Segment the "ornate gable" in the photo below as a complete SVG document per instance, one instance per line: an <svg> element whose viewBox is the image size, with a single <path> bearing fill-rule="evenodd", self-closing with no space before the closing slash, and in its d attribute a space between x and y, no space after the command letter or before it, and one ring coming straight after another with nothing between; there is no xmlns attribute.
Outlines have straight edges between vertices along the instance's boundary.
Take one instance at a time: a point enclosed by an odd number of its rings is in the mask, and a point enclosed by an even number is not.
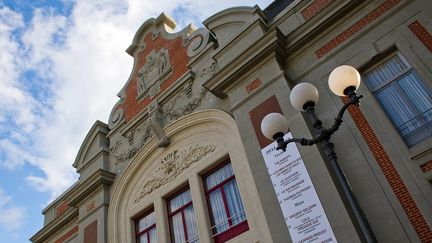
<svg viewBox="0 0 432 243"><path fill-rule="evenodd" d="M134 64L130 77L118 95L120 99L111 111L108 125L111 131L109 135L110 143L110 149L115 160L115 164L121 164L133 157L136 153L148 140L153 135L157 136L159 146L166 146L170 143L163 130L164 126L183 115L193 112L200 104L207 92L195 80L196 69L192 70L194 63L206 47L211 47L216 41L206 28L198 29L191 25L176 33L171 32L175 26L175 22L163 13L157 18L149 19L140 27L126 52L134 58Z"/></svg>

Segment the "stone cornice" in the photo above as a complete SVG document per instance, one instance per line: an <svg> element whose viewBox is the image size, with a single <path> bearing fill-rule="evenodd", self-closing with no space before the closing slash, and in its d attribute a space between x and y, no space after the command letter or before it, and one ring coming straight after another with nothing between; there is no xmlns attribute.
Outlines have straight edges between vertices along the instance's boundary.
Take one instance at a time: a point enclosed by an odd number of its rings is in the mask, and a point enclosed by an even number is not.
<svg viewBox="0 0 432 243"><path fill-rule="evenodd" d="M69 205L75 207L79 206L82 201L83 200L88 197L88 195L94 192L98 189L110 186L114 181L116 176L115 174L104 170L100 169L97 171L84 181L79 183L77 187L72 190L70 194Z"/></svg>
<svg viewBox="0 0 432 243"><path fill-rule="evenodd" d="M217 73L203 84L204 87L220 98L224 98L227 96L224 89L231 85L243 75L249 71L254 69L258 63L268 55L276 54L277 59L281 62L283 62L283 58L285 54L283 46L283 42L284 38L281 32L275 28L267 33L238 56L225 66L221 67ZM240 34L237 38L243 38ZM220 51L217 55L219 55Z"/></svg>
<svg viewBox="0 0 432 243"><path fill-rule="evenodd" d="M78 219L78 215L79 213L78 208L71 207L67 210L61 215L46 225L34 235L30 238L30 241L34 243L43 242L45 242L57 232L59 231L65 226L69 224L73 221L79 220Z"/></svg>
<svg viewBox="0 0 432 243"><path fill-rule="evenodd" d="M305 47L305 43L311 43L310 40L325 32L328 28L330 26L343 16L357 7L361 4L366 2L359 0L355 0L345 1L339 0L341 1L335 1L325 8L313 18L309 19L302 23L290 33L286 33L287 36L285 41L286 51L288 53L292 53Z"/></svg>

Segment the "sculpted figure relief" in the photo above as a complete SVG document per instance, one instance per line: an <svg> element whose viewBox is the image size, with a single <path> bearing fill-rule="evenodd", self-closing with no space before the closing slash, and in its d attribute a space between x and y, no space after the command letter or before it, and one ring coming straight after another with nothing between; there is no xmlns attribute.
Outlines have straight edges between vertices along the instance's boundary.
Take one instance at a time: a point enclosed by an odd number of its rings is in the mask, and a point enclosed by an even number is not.
<svg viewBox="0 0 432 243"><path fill-rule="evenodd" d="M164 79L167 74L171 71L171 65L169 59L168 51L165 47L156 52L156 50L152 50L146 58L146 63L139 69L138 74L137 86L138 90L138 96L140 96L147 93L149 89L153 88L153 90L159 90L159 87L151 87L155 85L159 86L158 81Z"/></svg>

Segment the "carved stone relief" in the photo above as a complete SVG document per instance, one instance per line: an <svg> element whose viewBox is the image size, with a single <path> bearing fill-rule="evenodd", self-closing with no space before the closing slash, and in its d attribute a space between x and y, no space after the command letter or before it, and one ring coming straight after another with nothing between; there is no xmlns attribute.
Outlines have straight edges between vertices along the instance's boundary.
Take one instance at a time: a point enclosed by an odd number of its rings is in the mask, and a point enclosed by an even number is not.
<svg viewBox="0 0 432 243"><path fill-rule="evenodd" d="M172 68L171 64L169 60L169 54L167 48L161 48L157 53L156 50L152 50L146 58L146 63L139 69L138 74L137 84L138 90L138 98L148 94L152 97L156 95L160 90L160 83L167 78Z"/></svg>
<svg viewBox="0 0 432 243"><path fill-rule="evenodd" d="M206 155L215 151L216 147L215 145L195 145L191 146L187 149L176 150L162 158L159 163L159 166L155 169L146 177L147 179L143 185L140 189L138 194L134 201L135 204L139 203L144 197L165 184L171 180L179 175L188 168L195 163L199 161L206 156Z"/></svg>
<svg viewBox="0 0 432 243"><path fill-rule="evenodd" d="M149 112L150 116L149 120L150 120L151 129L153 133L158 140L158 147L166 147L170 144L170 140L169 139L166 135L164 130L163 129L164 121L162 108L156 103L154 108L149 107Z"/></svg>
<svg viewBox="0 0 432 243"><path fill-rule="evenodd" d="M153 104L153 102L149 108L149 118L144 121L136 128L117 139L112 139L111 142L110 150L115 160L115 164L116 166L129 160L143 147L153 134L158 140L158 146L165 147L169 145L169 139L163 130L164 126L178 119L183 116L190 114L196 110L201 106L201 103L206 96L208 92L206 89L201 89L200 93L194 96L196 98L190 99L192 96L192 87L190 87L190 91L180 92L168 103L161 107L157 103ZM184 99L180 101L181 97L185 98L186 95L186 102ZM188 83L187 86L191 86L193 85Z"/></svg>
<svg viewBox="0 0 432 243"><path fill-rule="evenodd" d="M172 101L164 106L163 107L163 113L165 118L168 122L169 123L178 119L183 116L190 114L196 110L201 104L208 91L207 90L202 88L201 91L198 96L193 99L187 103L181 103L185 105L177 106L179 97L180 98L181 94L177 95Z"/></svg>
<svg viewBox="0 0 432 243"><path fill-rule="evenodd" d="M151 136L151 131L150 122L151 121L147 120L137 128L126 134L126 138L122 139L118 139L110 148L111 153L116 160L115 163L116 166L123 163L128 160L132 158L145 144Z"/></svg>
<svg viewBox="0 0 432 243"><path fill-rule="evenodd" d="M212 77L217 70L217 64L214 60L211 64L205 67L201 70L201 74L200 77L203 78L207 79L208 78Z"/></svg>

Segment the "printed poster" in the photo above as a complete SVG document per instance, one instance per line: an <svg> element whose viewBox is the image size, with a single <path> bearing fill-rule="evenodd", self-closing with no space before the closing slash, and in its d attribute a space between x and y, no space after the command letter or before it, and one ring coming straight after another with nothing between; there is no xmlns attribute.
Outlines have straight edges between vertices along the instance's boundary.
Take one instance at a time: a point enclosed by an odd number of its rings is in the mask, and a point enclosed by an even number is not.
<svg viewBox="0 0 432 243"><path fill-rule="evenodd" d="M337 242L311 180L295 143L288 144L286 152L276 149L278 143L274 142L261 150L281 208L291 237L292 241L296 243L314 243ZM292 137L291 133L287 133L283 139L288 139Z"/></svg>

